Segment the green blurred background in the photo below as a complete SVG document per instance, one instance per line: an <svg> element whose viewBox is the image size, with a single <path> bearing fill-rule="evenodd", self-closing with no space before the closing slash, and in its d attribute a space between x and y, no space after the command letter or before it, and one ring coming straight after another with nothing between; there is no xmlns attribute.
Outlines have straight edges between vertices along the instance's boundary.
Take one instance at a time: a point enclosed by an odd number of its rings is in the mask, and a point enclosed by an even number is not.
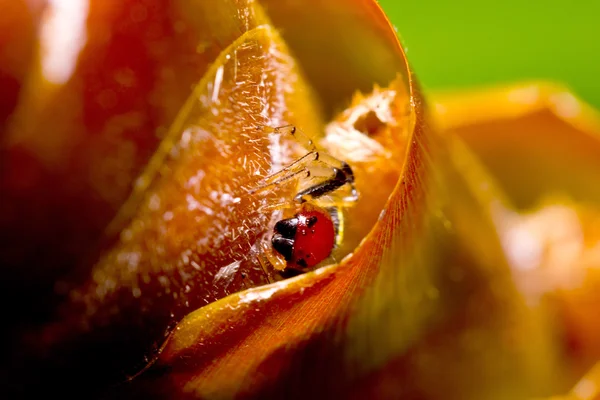
<svg viewBox="0 0 600 400"><path fill-rule="evenodd" d="M476 0L439 1L424 0L379 0L381 5L396 28L406 51L409 60L425 89L449 89L534 79L545 79L564 83L583 99L600 108L600 0L569 0L565 1L515 0L494 1Z"/></svg>

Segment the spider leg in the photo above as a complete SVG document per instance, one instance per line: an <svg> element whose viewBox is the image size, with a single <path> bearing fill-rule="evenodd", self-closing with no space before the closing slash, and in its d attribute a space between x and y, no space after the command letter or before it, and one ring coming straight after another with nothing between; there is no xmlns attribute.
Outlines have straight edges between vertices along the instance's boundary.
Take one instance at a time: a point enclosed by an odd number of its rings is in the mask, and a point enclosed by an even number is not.
<svg viewBox="0 0 600 400"><path fill-rule="evenodd" d="M281 271L285 270L286 266L285 261L284 261L272 253L270 249L269 241L263 238L258 245L258 260L268 281L272 283L276 281L275 277L271 271Z"/></svg>
<svg viewBox="0 0 600 400"><path fill-rule="evenodd" d="M249 191L250 195L251 194L273 185L278 185L286 181L299 176L303 173L306 173L306 178L311 177L311 169L310 164L315 163L331 170L332 180L353 184L354 180L354 175L350 166L345 162L337 160L330 156L326 156L336 161L332 164L318 157L325 153L313 152L309 152L284 168L264 178L261 184ZM344 183L341 183L331 189L330 191L334 190Z"/></svg>
<svg viewBox="0 0 600 400"><path fill-rule="evenodd" d="M323 152L318 151L313 141L299 129L292 125L284 125L276 127L272 127L261 125L257 129L262 129L268 133L287 134L294 136L309 152L282 169L264 178L261 185L251 193L261 188L284 179L283 177L298 169L302 169L311 162L320 162L332 168L336 168L343 171L348 177L347 181L354 180L353 172L347 163L337 159Z"/></svg>
<svg viewBox="0 0 600 400"><path fill-rule="evenodd" d="M316 152L317 150L312 139L305 134L299 129L293 125L289 124L275 127L271 127L262 125L258 126L258 129L261 129L267 133L286 134L293 136L301 145L311 152Z"/></svg>
<svg viewBox="0 0 600 400"><path fill-rule="evenodd" d="M313 202L320 207L325 208L337 207L340 208L348 208L354 205L357 199L350 194L350 195L342 197L338 197L336 192L336 197L324 196L317 199L313 199Z"/></svg>
<svg viewBox="0 0 600 400"><path fill-rule="evenodd" d="M301 203L306 201L318 199L325 195L330 194L345 185L350 186L351 194L342 200L350 202L356 201L358 198L358 193L354 184L354 175L352 170L348 164L344 162L341 162L341 168L331 167L332 175L327 179L309 187L301 191L295 196L294 200Z"/></svg>
<svg viewBox="0 0 600 400"><path fill-rule="evenodd" d="M350 193L341 199L342 203L350 204L358 200L358 192L354 184L354 174L350 166L345 162L337 159L324 152L318 152L312 140L305 135L293 125L284 125L277 127L259 126L258 128L270 133L289 134L302 141L306 148L310 148L309 152L282 169L264 178L258 186L248 191L251 194L274 185L279 185L295 178L302 179L300 175L305 174L304 179L311 178L310 186L305 185L304 189L300 190L294 198L294 202L301 203L318 199L335 191L345 185L349 187ZM319 177L324 177L326 179L314 180ZM280 207L279 203L275 208ZM323 169L327 172L322 173Z"/></svg>
<svg viewBox="0 0 600 400"><path fill-rule="evenodd" d="M311 153L315 154L314 161L320 161L328 165L342 169L348 164L324 152L319 152L313 140L298 128L292 125L284 125L279 127L269 128L265 128L274 133L283 134L288 134L292 136L305 148Z"/></svg>
<svg viewBox="0 0 600 400"><path fill-rule="evenodd" d="M286 202L281 202L274 204L262 205L264 206L259 207L259 212L269 212L278 210L282 210L294 208L297 206L295 203L288 201L284 201Z"/></svg>
<svg viewBox="0 0 600 400"><path fill-rule="evenodd" d="M293 125L289 124L275 127L271 127L263 125L259 125L257 128L263 130L268 133L287 134L292 136L304 147L311 153L315 153L315 161L320 160L329 165L342 169L346 163L326 153L319 153L315 144L314 141L301 130Z"/></svg>
<svg viewBox="0 0 600 400"><path fill-rule="evenodd" d="M300 165L297 165L299 160L289 166L267 177L263 180L261 184L249 190L249 193L252 194L265 189L274 185L276 186L304 174L306 175L306 178L310 177L310 171L304 164ZM293 167L299 167L299 169L293 170L297 168L291 168Z"/></svg>

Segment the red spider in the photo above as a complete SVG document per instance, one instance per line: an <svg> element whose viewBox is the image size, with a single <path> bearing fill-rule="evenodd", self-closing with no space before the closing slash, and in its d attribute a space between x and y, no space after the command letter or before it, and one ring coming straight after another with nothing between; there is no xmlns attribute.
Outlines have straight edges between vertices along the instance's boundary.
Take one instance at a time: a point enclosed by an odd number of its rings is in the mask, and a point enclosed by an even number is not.
<svg viewBox="0 0 600 400"><path fill-rule="evenodd" d="M262 247L262 256L258 259L269 277L268 269L274 269L283 273L302 273L310 270L328 258L335 246L341 242L343 235L343 214L341 207L354 203L358 198L358 193L354 185L354 175L350 166L345 162L337 159L326 153L318 151L311 140L304 136L292 124L273 128L261 127L271 133L290 134L297 139L302 139L309 152L281 170L265 178L260 185L250 192L256 192L293 179L298 179L298 190L291 205L295 211L290 218L281 219L275 224L273 234L270 239L270 245L275 252L270 251L268 240Z"/></svg>

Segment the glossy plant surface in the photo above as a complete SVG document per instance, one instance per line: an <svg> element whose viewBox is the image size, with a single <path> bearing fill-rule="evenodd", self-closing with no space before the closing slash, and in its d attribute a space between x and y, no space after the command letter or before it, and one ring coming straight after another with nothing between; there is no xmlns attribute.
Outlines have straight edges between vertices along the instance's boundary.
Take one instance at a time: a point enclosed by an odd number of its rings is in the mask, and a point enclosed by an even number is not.
<svg viewBox="0 0 600 400"><path fill-rule="evenodd" d="M0 284L9 328L4 331L2 369L10 396L60 391L68 396L138 398L329 398L492 399L542 398L555 395L598 396L599 377L594 366L600 356L599 284L600 120L596 113L560 86L536 82L506 87L423 98L394 31L376 2L367 0L337 1L132 1L30 2L14 0L9 14L0 16L1 154L0 262L5 277ZM343 214L343 238L327 261L313 271L286 279L264 268L264 243L298 190L293 179L256 192L261 180L312 150L296 137L263 129L290 124L299 127L321 152L350 164L360 197L355 204L337 204Z"/></svg>

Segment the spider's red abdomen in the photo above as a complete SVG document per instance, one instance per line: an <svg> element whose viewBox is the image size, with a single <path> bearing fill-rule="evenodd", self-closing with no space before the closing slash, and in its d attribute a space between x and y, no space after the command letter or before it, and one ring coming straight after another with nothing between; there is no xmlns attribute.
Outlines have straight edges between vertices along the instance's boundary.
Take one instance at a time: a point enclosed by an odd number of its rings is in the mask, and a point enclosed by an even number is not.
<svg viewBox="0 0 600 400"><path fill-rule="evenodd" d="M315 266L327 258L333 250L336 240L336 234L334 222L327 211L319 207L304 202L298 213L292 218L279 221L275 228L275 234L272 240L275 250L284 256L288 263L288 267L301 270Z"/></svg>
<svg viewBox="0 0 600 400"><path fill-rule="evenodd" d="M335 243L335 228L332 220L329 214L323 209L309 205L304 205L302 209L296 216L298 219L298 224L295 239L293 254L291 263L303 268L313 267L325 259L330 255Z"/></svg>

